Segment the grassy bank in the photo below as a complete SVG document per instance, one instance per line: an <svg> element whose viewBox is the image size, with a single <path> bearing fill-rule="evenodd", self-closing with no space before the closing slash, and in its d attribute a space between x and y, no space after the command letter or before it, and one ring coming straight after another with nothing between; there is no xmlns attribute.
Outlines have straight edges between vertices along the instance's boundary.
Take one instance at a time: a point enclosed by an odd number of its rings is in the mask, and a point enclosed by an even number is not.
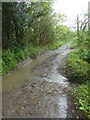
<svg viewBox="0 0 90 120"><path fill-rule="evenodd" d="M90 54L89 56L90 52L88 46L88 41L86 38L84 41L80 42L77 40L75 40L72 44L71 48L73 48L76 50L72 52L71 52L68 57L67 62L67 67L69 68L68 77L74 82L78 82L79 84L79 86L75 89L73 94L75 93L77 97L78 103L80 110L84 111L88 118L89 120L90 118L90 96L89 92L90 76Z"/></svg>
<svg viewBox="0 0 90 120"><path fill-rule="evenodd" d="M19 63L23 61L23 60L29 58L27 57L31 57L33 59L37 57L37 55L40 55L45 49L46 51L46 47L40 46L35 46L31 44L27 45L25 48L19 49L21 48L10 50L9 49L5 51L5 49L2 53L2 74L5 74L11 70L13 70L15 67L16 69L16 67L18 64Z"/></svg>
<svg viewBox="0 0 90 120"><path fill-rule="evenodd" d="M57 42L52 44L47 46L48 45L44 46L37 46L30 44L25 47L21 49L21 48L10 50L11 49L5 50L3 50L2 55L2 62L1 60L2 67L0 67L1 69L0 70L3 75L7 73L11 70L15 69L17 65L25 59L29 58L27 57L32 57L30 58L34 59L39 55L46 51L47 50L52 49L50 50L54 50L61 46L66 42L64 41L59 42L61 41L59 41Z"/></svg>

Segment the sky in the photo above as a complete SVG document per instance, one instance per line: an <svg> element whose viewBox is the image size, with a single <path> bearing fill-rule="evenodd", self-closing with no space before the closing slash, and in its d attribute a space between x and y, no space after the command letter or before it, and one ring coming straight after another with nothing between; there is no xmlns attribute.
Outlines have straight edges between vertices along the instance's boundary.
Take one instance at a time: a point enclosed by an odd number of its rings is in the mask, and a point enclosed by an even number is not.
<svg viewBox="0 0 90 120"><path fill-rule="evenodd" d="M66 15L68 18L68 20L65 24L71 27L74 25L77 15L78 14L87 12L88 8L88 3L90 0L55 0L53 7L56 13L57 12L62 13Z"/></svg>

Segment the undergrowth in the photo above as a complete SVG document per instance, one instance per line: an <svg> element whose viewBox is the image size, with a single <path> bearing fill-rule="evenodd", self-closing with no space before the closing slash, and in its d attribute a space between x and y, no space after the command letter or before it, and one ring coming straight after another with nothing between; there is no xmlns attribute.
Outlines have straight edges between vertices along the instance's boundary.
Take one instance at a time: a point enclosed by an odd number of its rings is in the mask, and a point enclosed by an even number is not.
<svg viewBox="0 0 90 120"><path fill-rule="evenodd" d="M85 36L85 33L84 36L81 37L81 39L75 39L72 43L71 48L74 48L75 50L69 54L67 61L67 66L69 69L68 73L69 73L68 75L71 79L72 80L75 82L78 82L79 84L79 86L74 90L73 94L75 93L77 97L79 108L81 110L85 112L87 116L88 119L90 119L90 92L89 94L90 88L89 90L90 82L90 51L88 45L88 37Z"/></svg>
<svg viewBox="0 0 90 120"><path fill-rule="evenodd" d="M9 50L9 49L5 51L4 49L2 52L2 62L1 60L2 64L2 74L4 74L15 68L17 65L19 63L28 57L35 58L36 58L36 56L40 54L44 49L44 46L42 50L42 47L38 46L34 46L31 44L28 45L28 46L22 49L18 48L17 49Z"/></svg>
<svg viewBox="0 0 90 120"><path fill-rule="evenodd" d="M79 85L79 86L75 91L76 96L77 94L78 103L80 110L84 111L86 114L89 120L90 118L90 100L89 87L89 83L84 83L86 84Z"/></svg>
<svg viewBox="0 0 90 120"><path fill-rule="evenodd" d="M78 51L73 51L75 52L70 53L68 58L67 65L69 69L69 74L68 75L69 77L74 79L74 81L75 79L77 83L77 78L80 83L83 81L84 81L88 79L90 75L89 76L90 64L86 61L85 61L79 57L82 55L79 56L78 53Z"/></svg>
<svg viewBox="0 0 90 120"><path fill-rule="evenodd" d="M0 62L1 64L0 65L2 65L1 70L1 72L3 75L7 73L11 70L15 69L18 64L19 63L25 59L29 57L32 57L30 58L34 59L39 55L49 49L54 50L58 48L64 44L66 42L60 42L62 41L58 42L60 41L57 42L52 44L48 46L47 45L45 46L37 46L30 44L26 46L27 47L20 49L22 48L14 48L13 50L7 49L9 50L3 50L2 53L2 60Z"/></svg>
<svg viewBox="0 0 90 120"><path fill-rule="evenodd" d="M57 49L66 43L66 41L57 41L53 43L54 44L49 45L49 49L53 50Z"/></svg>

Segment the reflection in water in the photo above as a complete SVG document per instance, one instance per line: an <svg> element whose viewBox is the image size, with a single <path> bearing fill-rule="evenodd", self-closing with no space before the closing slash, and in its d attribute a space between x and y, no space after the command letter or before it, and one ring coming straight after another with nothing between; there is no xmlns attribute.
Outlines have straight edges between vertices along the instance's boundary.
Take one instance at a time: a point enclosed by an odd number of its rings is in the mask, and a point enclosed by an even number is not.
<svg viewBox="0 0 90 120"><path fill-rule="evenodd" d="M61 95L63 96L59 98L59 102L58 105L59 103L60 116L62 118L66 118L67 116L67 106L68 108L67 97L65 95Z"/></svg>

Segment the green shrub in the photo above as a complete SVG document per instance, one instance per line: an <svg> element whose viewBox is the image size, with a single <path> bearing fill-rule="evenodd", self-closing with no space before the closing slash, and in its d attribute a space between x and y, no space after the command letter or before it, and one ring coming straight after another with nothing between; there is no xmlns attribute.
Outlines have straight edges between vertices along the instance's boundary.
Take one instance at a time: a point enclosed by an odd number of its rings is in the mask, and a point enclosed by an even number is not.
<svg viewBox="0 0 90 120"><path fill-rule="evenodd" d="M57 41L57 42L50 45L49 48L52 50L54 50L60 47L65 44L65 41Z"/></svg>
<svg viewBox="0 0 90 120"><path fill-rule="evenodd" d="M89 57L88 54L89 50L88 49L84 47L85 48L80 48L73 54L77 54L79 57L81 59L88 62Z"/></svg>
<svg viewBox="0 0 90 120"><path fill-rule="evenodd" d="M3 51L2 54L2 63L3 73L4 73L16 67L17 63L16 58L15 60L15 56L13 52L9 50L5 51Z"/></svg>
<svg viewBox="0 0 90 120"><path fill-rule="evenodd" d="M32 58L36 58L36 56L40 54L44 49L44 47L38 46L34 46L31 44L27 45L25 48L21 49L17 48L18 49L14 49L11 51L12 50L3 51L2 54L2 69L1 71L0 69L0 74L2 70L3 73L3 74L6 73L11 70L15 68L17 64L26 58L30 56Z"/></svg>
<svg viewBox="0 0 90 120"><path fill-rule="evenodd" d="M72 77L74 79L85 80L89 78L89 76L90 64L88 62L84 61L79 58L78 54L74 54L77 52L74 52L70 53L67 61L67 65L69 69L69 77Z"/></svg>
<svg viewBox="0 0 90 120"><path fill-rule="evenodd" d="M77 42L77 38L75 38L72 42L70 48L74 49L78 47Z"/></svg>
<svg viewBox="0 0 90 120"><path fill-rule="evenodd" d="M6 73L11 70L15 68L17 64L23 60L28 57L31 57L33 59L37 57L37 55L39 55L49 47L45 46L37 46L30 44L28 44L28 45L21 49L22 48L15 48L12 50L3 51L2 54L2 65L3 71L2 69L3 74ZM55 49L59 47L63 44L65 44L63 42L60 42L56 43L49 48Z"/></svg>
<svg viewBox="0 0 90 120"><path fill-rule="evenodd" d="M0 60L0 75L2 75L2 60Z"/></svg>
<svg viewBox="0 0 90 120"><path fill-rule="evenodd" d="M83 84L78 87L77 88L75 91L76 94L78 99L78 102L80 110L82 110L86 113L88 118L90 119L90 99L89 88L88 84Z"/></svg>
<svg viewBox="0 0 90 120"><path fill-rule="evenodd" d="M44 47L43 48L40 46L34 46L31 44L28 45L29 56L32 58L36 58L37 55L41 55L39 54L43 51Z"/></svg>
<svg viewBox="0 0 90 120"><path fill-rule="evenodd" d="M15 55L16 60L19 62L20 62L25 59L25 54L23 49L19 49Z"/></svg>
<svg viewBox="0 0 90 120"><path fill-rule="evenodd" d="M77 50L71 53L70 54L67 60L67 65L69 69L69 77L72 77L71 81L73 78L75 82L78 81L81 83L73 93L76 93L78 101L78 103L80 110L83 110L86 114L89 119L90 119L90 95L89 90L90 92L90 86L89 88L90 84L90 52L88 42L88 37L89 37L87 33L89 32L85 31L87 32L83 31L79 31L79 37L74 41L73 42L71 48L73 48L77 49Z"/></svg>

